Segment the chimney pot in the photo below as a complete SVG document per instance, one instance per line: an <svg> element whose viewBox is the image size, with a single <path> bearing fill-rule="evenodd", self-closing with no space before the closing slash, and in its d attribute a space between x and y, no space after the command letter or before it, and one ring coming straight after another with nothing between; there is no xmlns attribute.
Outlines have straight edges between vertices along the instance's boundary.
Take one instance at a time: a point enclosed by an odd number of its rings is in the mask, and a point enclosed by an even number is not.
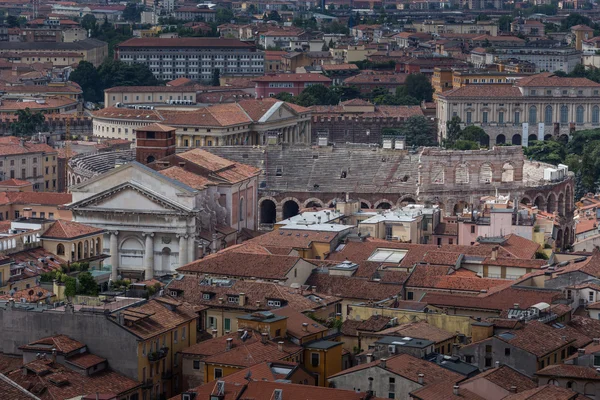
<svg viewBox="0 0 600 400"><path fill-rule="evenodd" d="M227 338L226 341L226 350L229 351L232 347L233 338Z"/></svg>
<svg viewBox="0 0 600 400"><path fill-rule="evenodd" d="M514 309L519 309L520 306L519 303L514 303Z"/></svg>
<svg viewBox="0 0 600 400"><path fill-rule="evenodd" d="M517 387L515 386L510 386L509 391L512 393L517 393Z"/></svg>
<svg viewBox="0 0 600 400"><path fill-rule="evenodd" d="M239 337L243 336L244 329L243 331L243 329L239 329L237 330L238 336Z"/></svg>
<svg viewBox="0 0 600 400"><path fill-rule="evenodd" d="M261 340L263 344L266 344L268 339L268 334L266 333L262 333L261 336Z"/></svg>
<svg viewBox="0 0 600 400"><path fill-rule="evenodd" d="M500 363L501 362L497 361L495 363L495 368L499 368L500 367Z"/></svg>
<svg viewBox="0 0 600 400"><path fill-rule="evenodd" d="M366 359L367 363L369 363L373 361L373 354L371 353L367 353L366 355Z"/></svg>
<svg viewBox="0 0 600 400"><path fill-rule="evenodd" d="M424 385L424 374L420 373L418 375L418 383L422 385L423 383Z"/></svg>
<svg viewBox="0 0 600 400"><path fill-rule="evenodd" d="M593 341L594 344L600 344L600 338L594 338Z"/></svg>
<svg viewBox="0 0 600 400"><path fill-rule="evenodd" d="M585 349L580 348L579 350L578 348L578 355L585 355Z"/></svg>
<svg viewBox="0 0 600 400"><path fill-rule="evenodd" d="M458 385L454 385L453 388L453 394L456 396L460 395L459 394L459 387Z"/></svg>
<svg viewBox="0 0 600 400"><path fill-rule="evenodd" d="M216 338L217 337L217 333L218 333L217 329L212 329L212 334L213 338Z"/></svg>
<svg viewBox="0 0 600 400"><path fill-rule="evenodd" d="M245 306L246 301L246 297L245 293L240 293L239 296L239 305L241 306Z"/></svg>
<svg viewBox="0 0 600 400"><path fill-rule="evenodd" d="M56 363L56 360L57 352L56 348L53 348L52 351L52 362L55 363Z"/></svg>
<svg viewBox="0 0 600 400"><path fill-rule="evenodd" d="M283 341L279 341L278 344L278 351L283 352L283 347L284 343Z"/></svg>
<svg viewBox="0 0 600 400"><path fill-rule="evenodd" d="M384 358L380 359L379 367L380 365L380 367L385 369L386 367L386 361L388 361Z"/></svg>
<svg viewBox="0 0 600 400"><path fill-rule="evenodd" d="M303 331L308 332L308 323L302 323L302 327Z"/></svg>

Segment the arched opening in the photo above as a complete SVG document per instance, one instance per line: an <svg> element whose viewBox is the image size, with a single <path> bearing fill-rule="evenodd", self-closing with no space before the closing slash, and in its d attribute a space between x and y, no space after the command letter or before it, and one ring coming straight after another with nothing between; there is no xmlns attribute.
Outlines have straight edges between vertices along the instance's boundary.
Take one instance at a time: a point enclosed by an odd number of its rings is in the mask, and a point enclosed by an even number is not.
<svg viewBox="0 0 600 400"><path fill-rule="evenodd" d="M576 124L583 124L584 122L584 107L580 105L580 106L577 107L576 112Z"/></svg>
<svg viewBox="0 0 600 400"><path fill-rule="evenodd" d="M550 385L559 386L558 381L554 379L549 379L548 381L548 385Z"/></svg>
<svg viewBox="0 0 600 400"><path fill-rule="evenodd" d="M261 202L260 209L260 223L267 224L274 224L276 221L276 205L272 200L266 199Z"/></svg>
<svg viewBox="0 0 600 400"><path fill-rule="evenodd" d="M514 180L514 166L509 162L508 162L503 165L502 176L501 181L504 182L513 182Z"/></svg>
<svg viewBox="0 0 600 400"><path fill-rule="evenodd" d="M171 269L171 249L168 247L164 247L161 252L161 262L162 270L165 271L170 271Z"/></svg>
<svg viewBox="0 0 600 400"><path fill-rule="evenodd" d="M542 195L538 195L535 199L534 201L534 205L539 209L537 210L543 211L545 208L545 200Z"/></svg>
<svg viewBox="0 0 600 400"><path fill-rule="evenodd" d="M556 233L555 245L557 249L562 249L563 247L563 240L564 234L562 229L559 229Z"/></svg>
<svg viewBox="0 0 600 400"><path fill-rule="evenodd" d="M526 205L530 205L531 202L529 198L525 197L521 199L520 204Z"/></svg>
<svg viewBox="0 0 600 400"><path fill-rule="evenodd" d="M370 208L368 204L364 202L361 202L360 204L360 208L363 209L368 209Z"/></svg>
<svg viewBox="0 0 600 400"><path fill-rule="evenodd" d="M558 197L558 209L559 215L563 216L565 213L565 207L564 194L562 193L560 193Z"/></svg>
<svg viewBox="0 0 600 400"><path fill-rule="evenodd" d="M556 197L554 193L550 193L547 199L547 212L549 213L553 213L557 210L556 205L557 207L556 201Z"/></svg>
<svg viewBox="0 0 600 400"><path fill-rule="evenodd" d="M456 215L463 214L463 213L467 207L467 203L463 201L459 201L459 202L455 204L453 211L454 215Z"/></svg>
<svg viewBox="0 0 600 400"><path fill-rule="evenodd" d="M414 199L410 197L405 197L407 198L403 198L400 204L401 206L405 206L411 204L416 204L416 201Z"/></svg>
<svg viewBox="0 0 600 400"><path fill-rule="evenodd" d="M385 202L380 202L376 207L376 209L390 209L392 208L390 203L383 201Z"/></svg>
<svg viewBox="0 0 600 400"><path fill-rule="evenodd" d="M88 258L89 256L89 250L88 246L89 246L87 241L86 239L83 243L83 258Z"/></svg>
<svg viewBox="0 0 600 400"><path fill-rule="evenodd" d="M595 389L595 385L592 383L586 383L584 387L584 395L589 397L591 398L595 398L596 391Z"/></svg>
<svg viewBox="0 0 600 400"><path fill-rule="evenodd" d="M96 254L100 254L101 253L100 238L97 238L96 241Z"/></svg>
<svg viewBox="0 0 600 400"><path fill-rule="evenodd" d="M292 200L287 200L283 205L283 219L291 218L299 213L299 207L298 203Z"/></svg>
<svg viewBox="0 0 600 400"><path fill-rule="evenodd" d="M120 246L119 252L119 256L122 262L120 265L123 267L142 267L143 263L144 249L144 245L141 239L137 237L133 236L129 236L123 240ZM123 263L124 261L126 265Z"/></svg>
<svg viewBox="0 0 600 400"><path fill-rule="evenodd" d="M444 170L444 166L441 164L435 164L431 167L431 171L430 182L433 184L444 184L445 175Z"/></svg>
<svg viewBox="0 0 600 400"><path fill-rule="evenodd" d="M536 125L537 123L537 107L533 105L529 107L529 117L528 121L530 125Z"/></svg>
<svg viewBox="0 0 600 400"><path fill-rule="evenodd" d="M468 184L469 182L469 174L468 165L465 163L459 163L455 169L455 183L458 184Z"/></svg>
<svg viewBox="0 0 600 400"><path fill-rule="evenodd" d="M528 141L531 145L531 142L535 141L539 138L536 137L538 136L534 134L530 134L528 137Z"/></svg>
<svg viewBox="0 0 600 400"><path fill-rule="evenodd" d="M569 122L568 113L568 108L566 105L562 105L560 109L560 124L566 124Z"/></svg>
<svg viewBox="0 0 600 400"><path fill-rule="evenodd" d="M547 125L551 125L553 121L553 110L552 106L548 105L545 107L544 114L544 123Z"/></svg>
<svg viewBox="0 0 600 400"><path fill-rule="evenodd" d="M564 233L564 239L563 243L565 247L567 247L571 245L570 238L571 240L570 230L567 228Z"/></svg>
<svg viewBox="0 0 600 400"><path fill-rule="evenodd" d="M522 138L520 134L514 134L512 137L512 144L515 145L522 145Z"/></svg>
<svg viewBox="0 0 600 400"><path fill-rule="evenodd" d="M319 202L315 201L311 201L306 204L306 208L321 208L324 206Z"/></svg>
<svg viewBox="0 0 600 400"><path fill-rule="evenodd" d="M597 105L592 108L592 123L593 125L597 125L600 124L600 109Z"/></svg>
<svg viewBox="0 0 600 400"><path fill-rule="evenodd" d="M77 245L77 258L78 260L83 258L83 247L82 242L78 242Z"/></svg>
<svg viewBox="0 0 600 400"><path fill-rule="evenodd" d="M544 136L544 140L546 141L552 139L552 135L551 134L547 134L545 135Z"/></svg>
<svg viewBox="0 0 600 400"><path fill-rule="evenodd" d="M152 155L148 156L146 159L146 163L151 163L155 161L155 157Z"/></svg>
<svg viewBox="0 0 600 400"><path fill-rule="evenodd" d="M568 381L566 385L567 389L569 389L573 391L576 391L577 387L576 383L573 381Z"/></svg>
<svg viewBox="0 0 600 400"><path fill-rule="evenodd" d="M493 172L492 167L490 163L485 163L481 165L479 173L479 181L480 183L489 184L492 182Z"/></svg>
<svg viewBox="0 0 600 400"><path fill-rule="evenodd" d="M61 243L60 242L57 246L57 255L61 255L64 256L65 254L65 248L63 244Z"/></svg>
<svg viewBox="0 0 600 400"><path fill-rule="evenodd" d="M480 141L480 145L483 147L489 147L490 143L490 138L488 134L485 134L481 136Z"/></svg>
<svg viewBox="0 0 600 400"><path fill-rule="evenodd" d="M558 138L558 142L565 145L567 144L569 140L569 136L566 134L561 134Z"/></svg>
<svg viewBox="0 0 600 400"><path fill-rule="evenodd" d="M505 144L506 142L506 138L504 134L498 134L496 138L496 144Z"/></svg>

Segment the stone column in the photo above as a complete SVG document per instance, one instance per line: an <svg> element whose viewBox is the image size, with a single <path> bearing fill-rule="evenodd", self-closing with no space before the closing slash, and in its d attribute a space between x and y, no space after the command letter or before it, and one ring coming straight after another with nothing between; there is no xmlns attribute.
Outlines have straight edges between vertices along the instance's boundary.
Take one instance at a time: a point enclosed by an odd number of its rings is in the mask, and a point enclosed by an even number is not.
<svg viewBox="0 0 600 400"><path fill-rule="evenodd" d="M118 251L118 231L110 231L110 251L111 273L111 279L114 281L118 279L119 256Z"/></svg>
<svg viewBox="0 0 600 400"><path fill-rule="evenodd" d="M154 272L154 248L153 239L154 233L146 233L146 232L142 234L145 236L145 245L144 262L145 276L145 280L152 279Z"/></svg>
<svg viewBox="0 0 600 400"><path fill-rule="evenodd" d="M188 244L187 242L188 250L188 255L187 260L188 262L192 262L196 260L196 250L195 235L190 235L188 239Z"/></svg>
<svg viewBox="0 0 600 400"><path fill-rule="evenodd" d="M188 235L176 235L179 239L179 265L180 267L186 264L187 262L187 239Z"/></svg>

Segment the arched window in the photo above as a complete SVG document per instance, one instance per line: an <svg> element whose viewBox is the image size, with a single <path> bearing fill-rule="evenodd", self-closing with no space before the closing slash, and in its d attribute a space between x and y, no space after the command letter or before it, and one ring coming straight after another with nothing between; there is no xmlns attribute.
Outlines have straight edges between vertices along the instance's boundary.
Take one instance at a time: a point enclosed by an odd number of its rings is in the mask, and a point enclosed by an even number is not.
<svg viewBox="0 0 600 400"><path fill-rule="evenodd" d="M568 108L566 105L562 105L560 111L560 123L562 124L566 124L569 122L568 113Z"/></svg>
<svg viewBox="0 0 600 400"><path fill-rule="evenodd" d="M544 123L548 125L552 124L553 120L553 110L552 106L548 105L545 107L544 118Z"/></svg>
<svg viewBox="0 0 600 400"><path fill-rule="evenodd" d="M600 124L600 107L596 106L594 106L592 110L592 123L595 124Z"/></svg>
<svg viewBox="0 0 600 400"><path fill-rule="evenodd" d="M239 221L244 221L244 199L245 198L241 197L239 203Z"/></svg>
<svg viewBox="0 0 600 400"><path fill-rule="evenodd" d="M61 243L60 242L57 246L57 255L65 255L65 248L63 244Z"/></svg>
<svg viewBox="0 0 600 400"><path fill-rule="evenodd" d="M530 125L534 125L537 124L537 107L532 105L532 106L529 107L529 123Z"/></svg>
<svg viewBox="0 0 600 400"><path fill-rule="evenodd" d="M579 124L583 124L584 122L584 110L583 106L578 106L576 110L576 123Z"/></svg>
<svg viewBox="0 0 600 400"><path fill-rule="evenodd" d="M465 163L461 163L456 167L455 172L455 183L460 184L465 184L469 183L469 174L468 165Z"/></svg>

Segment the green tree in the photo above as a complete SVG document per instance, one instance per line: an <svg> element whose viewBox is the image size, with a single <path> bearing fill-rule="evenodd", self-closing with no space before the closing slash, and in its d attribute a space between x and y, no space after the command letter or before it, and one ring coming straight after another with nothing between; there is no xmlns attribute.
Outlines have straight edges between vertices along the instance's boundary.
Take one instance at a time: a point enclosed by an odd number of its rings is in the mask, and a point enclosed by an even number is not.
<svg viewBox="0 0 600 400"><path fill-rule="evenodd" d="M411 74L407 76L405 83L408 95L413 97L420 101L432 101L432 97L434 90L429 80L425 75L421 74Z"/></svg>
<svg viewBox="0 0 600 400"><path fill-rule="evenodd" d="M474 126L467 126L461 131L459 140L467 141L471 141L480 144L484 144L489 142L489 137L485 131L485 130L480 127Z"/></svg>
<svg viewBox="0 0 600 400"><path fill-rule="evenodd" d="M69 77L70 80L77 83L82 88L83 96L86 101L99 102L103 100L102 83L98 72L91 62L81 61L75 70L72 71Z"/></svg>
<svg viewBox="0 0 600 400"><path fill-rule="evenodd" d="M506 32L510 32L511 28L511 25L513 21L513 17L509 15L504 15L499 18L498 22L498 26L500 30Z"/></svg>
<svg viewBox="0 0 600 400"><path fill-rule="evenodd" d="M571 136L571 138L567 146L567 153L571 154L582 155L586 146L595 141L600 140L600 129L594 129L592 130L583 130L575 131Z"/></svg>
<svg viewBox="0 0 600 400"><path fill-rule="evenodd" d="M468 140L458 139L460 140L457 140L453 143L452 148L458 150L479 150L480 148L480 143L474 141Z"/></svg>
<svg viewBox="0 0 600 400"><path fill-rule="evenodd" d="M581 182L586 192L591 192L596 193L599 189L597 184L600 177L600 141L595 141L590 143L585 147L582 159L581 160Z"/></svg>
<svg viewBox="0 0 600 400"><path fill-rule="evenodd" d="M302 94L314 97L318 105L335 105L339 103L339 96L332 90L320 84L312 85L307 88L303 90Z"/></svg>
<svg viewBox="0 0 600 400"><path fill-rule="evenodd" d="M586 25L591 27L593 24L591 19L582 14L576 13L571 13L561 21L561 31L567 31L572 27L576 25Z"/></svg>
<svg viewBox="0 0 600 400"><path fill-rule="evenodd" d="M454 143L458 139L461 132L461 126L460 128L461 121L458 116L454 116L451 120L446 122L446 137L445 141L447 146L451 147Z"/></svg>
<svg viewBox="0 0 600 400"><path fill-rule="evenodd" d="M158 81L146 65L139 63L134 63L130 65L120 61L111 59L107 59L102 63L98 69L98 73L102 84L102 90L117 86L151 86L158 85Z"/></svg>
<svg viewBox="0 0 600 400"><path fill-rule="evenodd" d="M528 147L524 147L524 152L525 156L537 161L544 162L556 165L563 162L566 155L566 149L564 145L554 140L547 140L545 141L534 141L530 142Z"/></svg>
<svg viewBox="0 0 600 400"><path fill-rule="evenodd" d="M211 83L212 86L220 86L220 72L219 68L215 68L213 71L213 73Z"/></svg>
<svg viewBox="0 0 600 400"><path fill-rule="evenodd" d="M329 51L329 48L325 42L324 42L322 46L321 51Z"/></svg>
<svg viewBox="0 0 600 400"><path fill-rule="evenodd" d="M126 4L126 6L122 14L123 19L127 21L135 22L139 22L141 17L141 10L136 3L130 3L132 2Z"/></svg>
<svg viewBox="0 0 600 400"><path fill-rule="evenodd" d="M76 295L77 289L77 283L76 279L70 276L66 276L64 279L65 288L65 292L64 293L67 298L72 298Z"/></svg>
<svg viewBox="0 0 600 400"><path fill-rule="evenodd" d="M294 103L294 96L291 94L287 92L281 92L277 94L273 97L279 100L287 102Z"/></svg>
<svg viewBox="0 0 600 400"><path fill-rule="evenodd" d="M79 294L91 296L96 296L98 293L98 285L90 272L86 271L80 273L77 278L79 283L78 292Z"/></svg>
<svg viewBox="0 0 600 400"><path fill-rule="evenodd" d="M359 98L361 93L359 89L355 86L350 86L339 85L331 87L331 90L339 97L340 101L344 101Z"/></svg>
<svg viewBox="0 0 600 400"><path fill-rule="evenodd" d="M39 131L42 127L45 121L45 117L41 112L37 112L33 113L28 107L23 110L18 110L16 114L17 116L17 121L11 124L11 129L13 133L18 136L29 136Z"/></svg>
<svg viewBox="0 0 600 400"><path fill-rule="evenodd" d="M20 22L18 18L15 16L9 15L6 19L6 24L7 24L9 28L13 28L18 27L20 26Z"/></svg>
<svg viewBox="0 0 600 400"><path fill-rule="evenodd" d="M406 141L406 146L435 146L436 142L433 127L425 117L421 116L410 116L399 128L384 128L382 134L385 135L404 136Z"/></svg>
<svg viewBox="0 0 600 400"><path fill-rule="evenodd" d="M232 10L225 8L219 8L216 13L215 15L216 23L219 25L225 23L229 23L234 19L234 15Z"/></svg>
<svg viewBox="0 0 600 400"><path fill-rule="evenodd" d="M281 17L277 11L275 10L273 10L269 12L266 19L270 21L281 21Z"/></svg>
<svg viewBox="0 0 600 400"><path fill-rule="evenodd" d="M81 23L81 27L85 29L87 31L91 31L94 33L97 28L97 22L96 17L92 14L86 14L82 19Z"/></svg>

